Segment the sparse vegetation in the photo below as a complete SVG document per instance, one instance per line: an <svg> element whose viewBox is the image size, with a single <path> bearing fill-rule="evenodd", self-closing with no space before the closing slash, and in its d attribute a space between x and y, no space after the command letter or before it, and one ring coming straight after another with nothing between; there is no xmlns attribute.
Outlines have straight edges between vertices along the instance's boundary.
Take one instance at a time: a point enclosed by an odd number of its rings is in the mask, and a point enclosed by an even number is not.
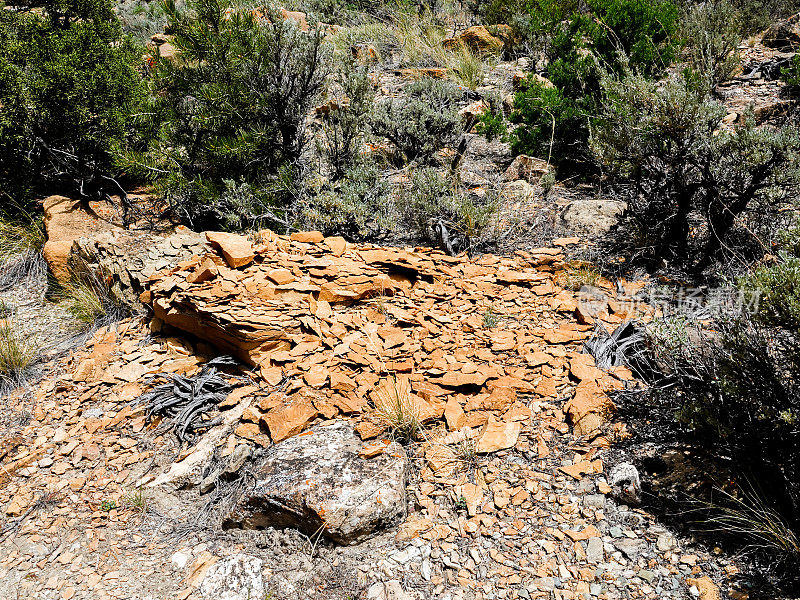
<svg viewBox="0 0 800 600"><path fill-rule="evenodd" d="M0 304L0 355L0 395L22 384L40 357L40 347L35 338L21 333L13 315L5 309L4 305Z"/></svg>
<svg viewBox="0 0 800 600"><path fill-rule="evenodd" d="M464 95L453 82L423 79L408 85L405 89L406 98L391 98L376 104L370 124L373 132L377 137L387 139L394 147L394 161L397 166L403 166L413 162L428 164L433 162L436 153L446 147L455 146L463 131L457 108L458 102Z"/></svg>
<svg viewBox="0 0 800 600"><path fill-rule="evenodd" d="M394 438L402 442L408 442L414 440L422 430L422 425L420 418L419 409L412 396L409 381L391 376L374 392L374 414L378 421L389 428Z"/></svg>
<svg viewBox="0 0 800 600"><path fill-rule="evenodd" d="M83 269L74 274L72 282L63 286L57 295L60 300L66 304L68 310L76 321L79 329L92 329L119 321L130 313L130 308L126 306L109 286L104 278L94 274L87 269Z"/></svg>
<svg viewBox="0 0 800 600"><path fill-rule="evenodd" d="M139 514L144 514L148 508L148 498L146 492L142 486L140 486L135 489L124 496L122 500L122 506L130 509Z"/></svg>
<svg viewBox="0 0 800 600"><path fill-rule="evenodd" d="M706 79L710 90L718 84L731 78L741 66L741 59L738 49L742 33L741 16L727 0L717 0L713 2L691 6L682 20L681 35L687 40L689 55L689 65L697 73Z"/></svg>
<svg viewBox="0 0 800 600"><path fill-rule="evenodd" d="M602 276L597 266L590 263L578 262L567 266L567 268L560 272L559 276L556 281L560 285L565 288L577 291L586 286L596 287L600 281Z"/></svg>
<svg viewBox="0 0 800 600"><path fill-rule="evenodd" d="M457 248L464 250L470 250L481 241L481 236L487 232L498 207L497 197L488 192L484 198L473 197L459 188L456 184L445 179L435 168L424 168L412 171L409 184L402 190L398 203L405 222L417 236L441 247L451 253Z"/></svg>
<svg viewBox="0 0 800 600"><path fill-rule="evenodd" d="M15 216L0 216L0 290L6 289L23 281L43 275L46 268L41 252L45 242L45 233L41 217L34 215L23 209L17 208Z"/></svg>

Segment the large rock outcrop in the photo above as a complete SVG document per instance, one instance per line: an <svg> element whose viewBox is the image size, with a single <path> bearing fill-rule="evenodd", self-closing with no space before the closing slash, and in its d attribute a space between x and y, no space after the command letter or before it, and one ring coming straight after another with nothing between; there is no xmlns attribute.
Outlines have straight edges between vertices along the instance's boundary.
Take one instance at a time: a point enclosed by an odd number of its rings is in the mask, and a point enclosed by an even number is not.
<svg viewBox="0 0 800 600"><path fill-rule="evenodd" d="M131 307L140 307L138 297L144 290L145 282L158 271L174 267L183 261L206 250L206 237L182 227L160 233L125 230L114 223L111 206L93 201L87 204L78 200L62 196L50 196L43 201L44 219L47 237L43 252L52 274L58 283L66 285L72 282L76 274L88 274L105 283L116 297Z"/></svg>
<svg viewBox="0 0 800 600"><path fill-rule="evenodd" d="M93 203L87 208L81 201L63 196L50 196L43 201L44 222L47 235L47 239L43 251L44 256L55 279L62 284L66 284L70 282L72 276L69 262L74 241L82 237L92 236L119 228L96 212L98 208L97 204Z"/></svg>
<svg viewBox="0 0 800 600"><path fill-rule="evenodd" d="M205 237L179 226L174 232L162 235L117 229L80 237L72 241L68 264L71 273L86 269L104 280L116 297L129 306L138 307L140 294L144 291L146 282L157 272L170 268L207 249Z"/></svg>
<svg viewBox="0 0 800 600"><path fill-rule="evenodd" d="M406 472L406 457L402 447L395 443L388 444L382 454L368 459L360 457L362 442L349 422L339 422L317 427L272 446L255 470L255 482L240 498L226 520L227 527L259 528L268 526L297 528L311 535L319 532L331 540L343 544L355 543L380 529L395 523L404 515L406 506L405 486Z"/></svg>

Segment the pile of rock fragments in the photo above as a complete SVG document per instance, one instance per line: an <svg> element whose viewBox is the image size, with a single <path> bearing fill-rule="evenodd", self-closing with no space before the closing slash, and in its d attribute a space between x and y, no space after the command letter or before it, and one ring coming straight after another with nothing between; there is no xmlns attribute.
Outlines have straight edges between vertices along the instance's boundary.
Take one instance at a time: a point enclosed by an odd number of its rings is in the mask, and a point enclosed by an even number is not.
<svg viewBox="0 0 800 600"><path fill-rule="evenodd" d="M74 354L34 390L17 392L0 443L3 485L0 489L0 595L69 600L73 598L449 598L718 598L717 584L737 569L678 539L646 512L617 500L606 452L625 426L608 422L614 407L607 393L634 384L627 368L599 369L582 347L598 323L610 329L633 318L650 318L635 296L641 285L596 281L602 292L587 298L567 283L570 267L561 251L573 238L510 256L452 257L430 249L373 247L305 231L285 237L266 231L252 238L208 231L191 257L176 255L170 266L143 278L140 299L153 313L97 330L84 351ZM231 393L204 416L208 426L189 443L181 443L159 418L149 419L137 400L171 372L191 383L210 359L231 354L242 363L230 376Z"/></svg>

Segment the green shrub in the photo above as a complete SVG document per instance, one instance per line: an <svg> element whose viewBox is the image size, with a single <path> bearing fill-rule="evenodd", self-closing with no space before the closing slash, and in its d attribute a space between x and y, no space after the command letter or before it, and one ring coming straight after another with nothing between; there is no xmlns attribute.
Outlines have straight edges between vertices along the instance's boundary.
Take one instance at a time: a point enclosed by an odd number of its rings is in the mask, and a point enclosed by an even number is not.
<svg viewBox="0 0 800 600"><path fill-rule="evenodd" d="M455 145L463 133L463 129L457 108L457 103L464 95L453 82L423 79L408 85L405 89L406 97L392 98L376 105L370 123L371 129L376 136L387 139L394 147L396 164L400 166L413 162L424 164L431 162L438 151Z"/></svg>
<svg viewBox="0 0 800 600"><path fill-rule="evenodd" d="M329 235L342 235L351 240L376 240L397 233L396 229L399 225L392 191L388 181L383 177L381 171L376 165L367 163L355 163L335 185L332 189L323 190L309 201L308 205L300 216L301 226L320 230Z"/></svg>
<svg viewBox="0 0 800 600"><path fill-rule="evenodd" d="M741 285L757 306L756 318L767 325L780 327L800 333L800 258L793 256L783 256L778 264L769 266L764 265L757 267L751 274L741 279Z"/></svg>
<svg viewBox="0 0 800 600"><path fill-rule="evenodd" d="M681 35L686 41L688 46L688 62L690 67L707 79L709 88L713 89L716 85L731 78L741 66L741 58L738 51L742 28L739 14L728 0L717 0L713 2L691 6L682 20Z"/></svg>
<svg viewBox="0 0 800 600"><path fill-rule="evenodd" d="M460 190L433 168L422 168L412 172L410 185L403 189L398 200L399 210L402 215L402 222L417 238L442 247L449 251L458 248L471 250L475 244L481 242L496 214L499 204L497 196L491 193L482 199L475 198Z"/></svg>
<svg viewBox="0 0 800 600"><path fill-rule="evenodd" d="M35 193L58 185L60 193L77 193L93 199L103 199L108 191L119 192L119 187L110 177L110 150L113 144L125 138L132 113L142 99L143 87L135 66L141 62L141 50L125 37L108 0L42 0L9 11L4 3L0 9L0 187L21 204Z"/></svg>
<svg viewBox="0 0 800 600"><path fill-rule="evenodd" d="M800 180L799 164L800 136L796 129L788 127L778 131L755 128L751 117L733 131L717 131L726 109L707 98L704 87L686 76L673 76L662 82L652 82L641 76L629 74L619 78L607 77L603 80L604 99L593 122L591 146L597 159L616 178L629 202L623 236L637 243L634 251L653 261L673 260L685 268L703 271L716 256L738 219L746 210L777 211L790 200L791 192ZM689 225L693 219L703 220L704 228L698 236Z"/></svg>
<svg viewBox="0 0 800 600"><path fill-rule="evenodd" d="M791 59L788 67L783 69L781 72L781 78L789 88L793 95L797 95L797 91L800 90L800 54L795 54Z"/></svg>
<svg viewBox="0 0 800 600"><path fill-rule="evenodd" d="M584 157L588 135L587 131L588 109L592 99L585 97L575 99L567 96L561 89L547 86L537 80L515 95L514 110L510 116L510 122L521 124L511 135L513 153L526 154L563 160L569 157Z"/></svg>
<svg viewBox="0 0 800 600"><path fill-rule="evenodd" d="M267 11L266 15L240 7L231 0L195 0L180 11L172 0L165 5L178 56L176 60L159 59L152 78L153 94L152 119L141 124L142 147L132 146L120 153L120 162L132 171L159 181L174 212L195 228L217 227L224 218L212 205L226 188L225 180L245 183L273 194L272 204L279 210L295 200L281 180L290 172L297 178L302 172L302 155L307 143L305 127L307 113L318 97L328 73L329 47L323 42L324 32L315 26L303 33L293 21Z"/></svg>
<svg viewBox="0 0 800 600"><path fill-rule="evenodd" d="M329 79L326 91L329 103L335 103L327 114L322 115L322 135L318 141L318 149L328 160L334 179L340 179L355 163L366 133L368 117L374 103L374 92L367 68L358 66L351 57L340 61L338 67Z"/></svg>
<svg viewBox="0 0 800 600"><path fill-rule="evenodd" d="M552 148L554 161L564 164L568 160L587 160L588 119L594 112L601 95L600 79L603 72L620 73L627 67L649 77L661 74L674 60L677 47L676 33L678 12L676 6L667 0L590 0L583 12L569 2L562 3L549 0L532 0L528 5L528 18L521 27L530 47L542 48L547 62L546 75L556 89L549 88L535 80L516 94L512 121L520 124L513 134L513 150L518 153L541 155Z"/></svg>
<svg viewBox="0 0 800 600"><path fill-rule="evenodd" d="M489 97L489 109L483 112L479 117L475 127L478 134L484 136L489 141L496 139L503 141L508 141L508 130L500 103L498 99Z"/></svg>

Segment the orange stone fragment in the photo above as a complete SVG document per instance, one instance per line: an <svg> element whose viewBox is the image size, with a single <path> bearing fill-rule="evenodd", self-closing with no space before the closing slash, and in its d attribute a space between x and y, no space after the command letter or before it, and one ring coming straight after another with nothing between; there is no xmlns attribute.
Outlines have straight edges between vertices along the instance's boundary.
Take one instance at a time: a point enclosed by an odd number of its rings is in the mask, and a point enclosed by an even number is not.
<svg viewBox="0 0 800 600"><path fill-rule="evenodd" d="M247 265L251 263L255 256L254 250L251 242L246 238L242 236L230 233L209 231L206 235L207 240L214 246L220 249L225 260L231 268L236 269Z"/></svg>
<svg viewBox="0 0 800 600"><path fill-rule="evenodd" d="M282 440L286 439L303 431L306 427L318 414L317 410L308 399L301 399L294 402L291 402L270 410L263 418L269 430L272 440L276 443Z"/></svg>

